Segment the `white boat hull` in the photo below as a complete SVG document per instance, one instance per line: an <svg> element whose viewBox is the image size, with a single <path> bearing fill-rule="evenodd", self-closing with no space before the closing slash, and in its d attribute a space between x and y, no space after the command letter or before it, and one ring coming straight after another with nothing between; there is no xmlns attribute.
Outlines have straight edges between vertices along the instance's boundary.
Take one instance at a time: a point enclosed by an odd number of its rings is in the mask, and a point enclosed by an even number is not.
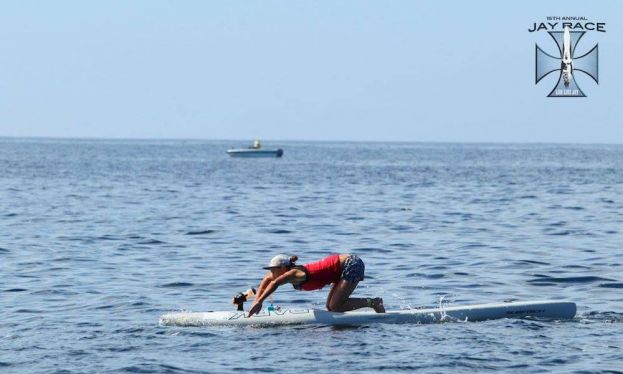
<svg viewBox="0 0 623 374"><path fill-rule="evenodd" d="M283 149L231 149L226 152L232 157L244 157L248 158L267 157L282 157L283 153Z"/></svg>
<svg viewBox="0 0 623 374"><path fill-rule="evenodd" d="M338 313L314 309L285 309L277 311L264 311L250 318L246 318L246 313L238 311L226 312L176 312L164 314L160 318L160 324L166 326L181 326L188 327L192 326L237 325L284 325L307 324L336 325L356 325L374 323L415 323L424 324L448 321L480 321L505 318L520 318L531 317L549 319L572 319L576 313L576 304L572 302L558 301L530 301L528 302L508 302L461 306L452 306L439 308L401 310L384 313L376 313L370 310Z"/></svg>

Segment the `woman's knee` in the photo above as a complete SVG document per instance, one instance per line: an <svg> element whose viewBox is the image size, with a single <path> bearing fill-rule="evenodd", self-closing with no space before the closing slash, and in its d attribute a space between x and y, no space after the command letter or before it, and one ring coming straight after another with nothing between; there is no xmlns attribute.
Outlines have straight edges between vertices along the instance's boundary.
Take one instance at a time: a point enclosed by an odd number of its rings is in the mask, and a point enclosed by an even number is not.
<svg viewBox="0 0 623 374"><path fill-rule="evenodd" d="M327 300L326 304L326 308L328 311L332 311L332 302L331 304L330 300Z"/></svg>
<svg viewBox="0 0 623 374"><path fill-rule="evenodd" d="M332 312L339 311L340 311L341 303L340 303L336 300L332 299L327 302L326 307L328 311L334 311Z"/></svg>

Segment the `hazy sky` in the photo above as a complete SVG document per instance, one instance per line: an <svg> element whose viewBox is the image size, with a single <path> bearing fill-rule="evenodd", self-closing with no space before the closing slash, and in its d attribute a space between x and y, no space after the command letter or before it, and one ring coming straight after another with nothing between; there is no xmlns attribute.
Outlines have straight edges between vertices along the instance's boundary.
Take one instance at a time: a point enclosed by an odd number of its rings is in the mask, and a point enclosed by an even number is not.
<svg viewBox="0 0 623 374"><path fill-rule="evenodd" d="M619 1L452 1L136 1L13 1L0 4L0 136L238 139L323 140L562 142L623 143L623 42L623 7ZM546 32L529 33L532 23L545 21L545 16L585 16L591 21L606 22L606 33L589 32L580 42L577 50L586 52L599 42L599 85L579 72L575 77L588 98L546 98L558 78L553 73L535 86L534 79L535 42L553 55L557 49Z"/></svg>

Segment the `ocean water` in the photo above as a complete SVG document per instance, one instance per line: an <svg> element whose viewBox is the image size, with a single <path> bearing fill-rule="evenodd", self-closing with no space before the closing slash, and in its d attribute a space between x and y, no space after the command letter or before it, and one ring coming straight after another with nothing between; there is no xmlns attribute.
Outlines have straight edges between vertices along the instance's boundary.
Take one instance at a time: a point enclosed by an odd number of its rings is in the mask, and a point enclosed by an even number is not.
<svg viewBox="0 0 623 374"><path fill-rule="evenodd" d="M267 142L286 151L283 159L233 159L224 154L227 148L246 144L233 141L141 141L0 139L0 372L47 372L226 372L244 370L271 372L390 372L418 370L424 372L572 372L623 371L623 145L581 145ZM266 328L174 328L158 326L159 315L174 310L229 310L232 295L258 283L263 273L261 266L278 253L297 254L303 264L335 251L356 253L366 262L366 278L355 291L355 296L383 296L388 309L438 305L441 297L446 305L502 301L508 299L567 299L578 303L578 315L573 321L506 320L415 325L371 325L352 328L313 326ZM299 292L284 286L274 294L273 302L284 307L323 307L327 291Z"/></svg>

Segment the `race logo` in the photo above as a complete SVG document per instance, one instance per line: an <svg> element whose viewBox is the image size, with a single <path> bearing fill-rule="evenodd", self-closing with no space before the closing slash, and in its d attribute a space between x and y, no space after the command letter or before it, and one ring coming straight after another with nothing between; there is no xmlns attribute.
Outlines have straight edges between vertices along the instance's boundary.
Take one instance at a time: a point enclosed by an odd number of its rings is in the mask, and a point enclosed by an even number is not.
<svg viewBox="0 0 623 374"><path fill-rule="evenodd" d="M589 49L578 48L579 42L586 33L592 31L605 32L605 23L587 22L586 17L547 17L548 22L535 23L529 32L547 31L555 43L558 52L553 54L548 53L537 44L535 44L535 85L545 77L552 73L558 74L557 83L547 97L587 97L576 82L576 74L583 73L599 84L598 55L598 43Z"/></svg>

